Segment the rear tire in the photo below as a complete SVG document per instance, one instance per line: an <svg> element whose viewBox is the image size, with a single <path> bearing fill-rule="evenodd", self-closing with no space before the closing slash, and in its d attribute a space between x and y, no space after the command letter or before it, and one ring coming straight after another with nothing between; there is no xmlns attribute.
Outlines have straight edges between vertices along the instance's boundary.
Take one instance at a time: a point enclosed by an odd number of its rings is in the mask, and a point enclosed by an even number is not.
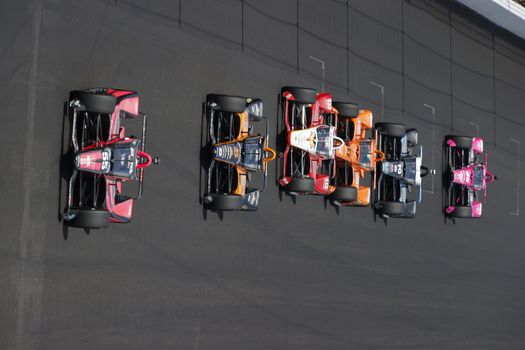
<svg viewBox="0 0 525 350"><path fill-rule="evenodd" d="M468 206L457 206L453 212L449 214L451 217L458 218L472 218L472 208Z"/></svg>
<svg viewBox="0 0 525 350"><path fill-rule="evenodd" d="M353 103L347 102L334 102L333 101L332 106L336 108L339 114L339 117L344 117L353 118L357 117L359 113L359 109L358 105Z"/></svg>
<svg viewBox="0 0 525 350"><path fill-rule="evenodd" d="M293 177L291 182L286 185L283 189L287 192L307 193L311 193L315 191L315 186L314 179L308 177L304 178L297 177Z"/></svg>
<svg viewBox="0 0 525 350"><path fill-rule="evenodd" d="M240 113L244 112L247 103L246 98L237 96L233 96L216 94L209 94L207 98L208 103L214 102L217 106L213 107L213 109L220 110L231 113Z"/></svg>
<svg viewBox="0 0 525 350"><path fill-rule="evenodd" d="M243 201L242 200L242 196L233 194L211 194L212 200L209 204L205 204L205 208L210 210L223 211L228 211L241 210Z"/></svg>
<svg viewBox="0 0 525 350"><path fill-rule="evenodd" d="M406 212L404 211L405 207L405 204L400 202L390 201L380 201L382 202L378 202L378 212L382 214L385 214L391 216L398 215L402 215Z"/></svg>
<svg viewBox="0 0 525 350"><path fill-rule="evenodd" d="M317 98L317 91L313 89L300 87L284 87L283 86L282 91L287 91L291 93L295 98L293 102L307 104L314 104Z"/></svg>
<svg viewBox="0 0 525 350"><path fill-rule="evenodd" d="M112 95L101 92L77 91L79 90L70 92L70 100L77 99L84 106L88 112L105 114L110 114L114 112L116 104L116 98Z"/></svg>
<svg viewBox="0 0 525 350"><path fill-rule="evenodd" d="M405 136L406 132L406 126L402 124L392 123L384 123L380 122L375 124L375 128L379 131L380 134L391 137L396 137L401 138Z"/></svg>
<svg viewBox="0 0 525 350"><path fill-rule="evenodd" d="M466 136L447 135L446 137L445 135L445 143L447 140L451 140L457 145L454 147L458 148L463 149L470 149L472 146L472 138L467 136Z"/></svg>
<svg viewBox="0 0 525 350"><path fill-rule="evenodd" d="M357 188L353 187L350 187L338 186L330 195L326 196L326 198L333 201L348 202L352 202L357 200L358 193Z"/></svg>
<svg viewBox="0 0 525 350"><path fill-rule="evenodd" d="M84 209L77 209L78 213L73 219L63 221L67 226L83 228L90 229L96 229L107 228L109 225L110 212L106 210Z"/></svg>

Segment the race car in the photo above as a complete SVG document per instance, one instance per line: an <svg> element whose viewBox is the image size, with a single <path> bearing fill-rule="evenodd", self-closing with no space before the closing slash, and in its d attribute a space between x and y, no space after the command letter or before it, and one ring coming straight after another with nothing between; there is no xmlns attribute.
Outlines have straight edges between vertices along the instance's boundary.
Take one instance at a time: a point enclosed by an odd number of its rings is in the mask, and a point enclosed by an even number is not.
<svg viewBox="0 0 525 350"><path fill-rule="evenodd" d="M70 145L73 157L73 168L72 175L68 182L67 197L67 204L62 217L65 225L90 229L106 228L110 223L127 223L132 219L134 201L140 198L143 192L144 170L152 164L159 164L159 159L145 152L146 130L146 115L139 111L139 96L135 91L104 88L97 88L83 91L71 91L68 103L68 114L71 121L71 132ZM124 119L142 118L142 134L140 138L126 135L126 128L123 124ZM137 192L131 196L123 192L123 183L138 182Z"/></svg>
<svg viewBox="0 0 525 350"><path fill-rule="evenodd" d="M260 193L264 191L266 184L268 163L276 158L276 152L268 146L268 120L263 114L263 101L259 99L215 94L208 94L206 102L206 111L209 129L209 138L208 142L211 146L211 161L206 173L206 191L203 197L204 208L215 211L227 211L240 210L253 211L258 208ZM264 179L261 189L248 187L248 185L252 180L251 173L263 173ZM253 123L264 120L266 129L265 136L253 135Z"/></svg>
<svg viewBox="0 0 525 350"><path fill-rule="evenodd" d="M421 181L422 177L436 172L422 165L423 149L422 145L418 143L418 134L416 129L406 129L405 125L392 123L375 123L375 132L378 146L386 157L377 164L377 189L374 195L374 209L382 218L413 218L416 214L416 205L422 201L422 186ZM409 198L409 194L416 187L418 191L417 198Z"/></svg>
<svg viewBox="0 0 525 350"><path fill-rule="evenodd" d="M295 196L299 194L314 194L327 195L331 193L330 186L330 181L334 179L336 166L335 157L336 151L344 145L344 141L336 135L337 114L332 107L332 95L327 93L318 93L313 89L298 87L283 87L282 92L283 101L282 110L284 119L286 144L282 157L281 175L278 181L282 190L291 195Z"/></svg>
<svg viewBox="0 0 525 350"><path fill-rule="evenodd" d="M444 213L447 217L454 218L479 218L482 214L482 206L486 199L486 192L487 184L492 182L498 178L487 170L487 155L484 151L484 146L483 139L478 137L446 135L444 143L445 151L444 153L445 161L443 184L444 188Z"/></svg>
<svg viewBox="0 0 525 350"><path fill-rule="evenodd" d="M326 198L336 205L354 206L367 206L370 202L371 187L361 184L367 172L375 175L375 171L376 163L381 161L384 157L383 151L377 149L376 140L373 138L367 138L366 133L372 126L373 114L368 110L360 110L356 104L345 102L333 102L332 105L338 117L337 128L337 134L345 143L339 148L335 152L336 162L335 175L329 186L329 194ZM371 180L373 186L376 180Z"/></svg>

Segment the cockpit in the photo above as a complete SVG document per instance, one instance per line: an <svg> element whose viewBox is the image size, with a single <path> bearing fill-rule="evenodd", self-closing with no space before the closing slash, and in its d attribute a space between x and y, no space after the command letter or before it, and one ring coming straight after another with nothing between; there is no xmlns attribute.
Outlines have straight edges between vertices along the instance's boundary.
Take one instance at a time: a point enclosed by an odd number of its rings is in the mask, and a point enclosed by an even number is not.
<svg viewBox="0 0 525 350"><path fill-rule="evenodd" d="M137 180L139 176L138 171L140 169L145 168L152 164L158 164L160 160L156 157L154 158L147 153L140 150L140 141L133 139L118 142L107 148L111 153L110 159L111 159L108 175L112 175L121 178L128 178L133 180Z"/></svg>
<svg viewBox="0 0 525 350"><path fill-rule="evenodd" d="M136 172L138 160L137 159L139 146L139 142L137 140L133 140L129 142L119 143L115 143L110 149L112 153L111 162L111 167L109 171L109 174L114 176L133 179L137 179L137 172Z"/></svg>
<svg viewBox="0 0 525 350"><path fill-rule="evenodd" d="M474 166L472 170L473 172L473 182L472 186L477 189L480 190L482 189L484 184L485 178L485 170L483 165L481 164L477 164L479 165Z"/></svg>
<svg viewBox="0 0 525 350"><path fill-rule="evenodd" d="M265 138L262 136L252 136L240 141L233 143L216 145L213 152L215 160L217 160L236 165L240 165L251 171L260 171L264 170L264 163L275 158L275 151L272 149L267 147Z"/></svg>
<svg viewBox="0 0 525 350"><path fill-rule="evenodd" d="M371 166L372 158L371 151L372 149L371 140L363 140L359 142L359 154L358 161L363 167L370 168Z"/></svg>
<svg viewBox="0 0 525 350"><path fill-rule="evenodd" d="M245 168L249 170L258 171L263 170L263 159L265 158L264 143L264 138L260 136L246 138L242 143L241 162Z"/></svg>
<svg viewBox="0 0 525 350"><path fill-rule="evenodd" d="M409 182L417 185L421 185L421 157L411 156L413 157L405 157L404 162L405 163L404 176L405 180Z"/></svg>

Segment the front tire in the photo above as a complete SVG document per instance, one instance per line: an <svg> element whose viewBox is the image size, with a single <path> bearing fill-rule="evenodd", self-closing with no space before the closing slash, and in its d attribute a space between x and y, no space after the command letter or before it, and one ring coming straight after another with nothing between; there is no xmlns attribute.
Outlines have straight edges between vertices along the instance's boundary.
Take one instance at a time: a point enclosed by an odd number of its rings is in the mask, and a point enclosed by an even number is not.
<svg viewBox="0 0 525 350"><path fill-rule="evenodd" d="M402 215L405 213L405 204L400 202L390 201L381 201L379 202L378 203L378 212L383 215L393 216L397 216Z"/></svg>
<svg viewBox="0 0 525 350"><path fill-rule="evenodd" d="M375 124L375 130L376 128L379 132L379 133L385 136L401 138L405 136L406 132L406 126L402 124L392 123L384 123L380 122Z"/></svg>
<svg viewBox="0 0 525 350"><path fill-rule="evenodd" d="M472 208L468 206L456 206L454 211L452 211L449 215L454 218L472 218Z"/></svg>
<svg viewBox="0 0 525 350"><path fill-rule="evenodd" d="M353 187L350 187L338 186L330 195L326 196L326 198L333 201L346 202L353 202L357 200L358 193L357 188Z"/></svg>
<svg viewBox="0 0 525 350"><path fill-rule="evenodd" d="M472 138L467 136L466 136L447 135L446 137L445 135L445 141L451 140L452 141L456 144L455 148L464 149L470 149L472 146Z"/></svg>
<svg viewBox="0 0 525 350"><path fill-rule="evenodd" d="M340 117L355 118L359 115L359 109L358 105L353 103L347 102L334 102L333 101L332 106L336 108Z"/></svg>
<svg viewBox="0 0 525 350"><path fill-rule="evenodd" d="M83 228L90 229L96 229L107 228L109 225L110 212L106 210L84 209L77 209L77 214L73 219L63 221L67 226Z"/></svg>
<svg viewBox="0 0 525 350"><path fill-rule="evenodd" d="M314 192L315 188L315 186L314 179L307 177L301 178L303 177L293 177L291 182L289 183L285 186L283 188L286 192L305 193L305 194Z"/></svg>
<svg viewBox="0 0 525 350"><path fill-rule="evenodd" d="M85 108L87 112L106 114L110 114L114 112L116 105L116 98L112 95L103 92L85 91L79 91L77 90L70 93L70 100L74 100L77 99Z"/></svg>
<svg viewBox="0 0 525 350"><path fill-rule="evenodd" d="M242 196L234 194L213 194L209 203L205 204L205 208L210 210L219 211L228 211L241 210L243 201L242 200Z"/></svg>
<svg viewBox="0 0 525 350"><path fill-rule="evenodd" d="M300 87L284 87L282 90L283 92L286 91L290 92L295 98L296 99L290 102L293 102L307 104L312 104L316 102L317 96L317 91L313 89Z"/></svg>
<svg viewBox="0 0 525 350"><path fill-rule="evenodd" d="M209 94L207 98L208 103L213 103L217 105L212 109L220 110L231 113L240 113L244 112L247 103L246 98L237 96L222 95L218 94Z"/></svg>

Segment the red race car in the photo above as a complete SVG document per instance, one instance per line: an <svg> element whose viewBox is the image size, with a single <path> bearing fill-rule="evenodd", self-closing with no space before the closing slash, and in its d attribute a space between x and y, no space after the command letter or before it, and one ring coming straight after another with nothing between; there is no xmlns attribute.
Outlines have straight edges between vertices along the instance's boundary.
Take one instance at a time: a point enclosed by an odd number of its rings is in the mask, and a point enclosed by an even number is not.
<svg viewBox="0 0 525 350"><path fill-rule="evenodd" d="M283 107L284 121L286 128L286 146L282 156L283 160L279 184L284 191L291 195L304 194L315 194L326 195L331 194L330 183L334 176L336 168L335 156L338 149L344 146L344 141L336 135L337 115L332 108L332 95L327 93L318 93L312 89L296 87L283 87L282 94L284 103Z"/></svg>
<svg viewBox="0 0 525 350"><path fill-rule="evenodd" d="M67 204L62 217L66 225L90 229L107 227L110 222L125 223L131 220L134 201L142 196L144 169L153 163L158 164L160 159L151 157L145 150L146 132L146 115L139 111L139 97L135 91L100 88L82 91L71 91L68 103L68 112L71 123L71 133L70 146L72 150L74 162L72 175L68 184ZM126 135L126 128L121 124L124 119L142 118L142 134L140 138ZM123 184L127 182L138 182L137 193L131 197L123 193Z"/></svg>

